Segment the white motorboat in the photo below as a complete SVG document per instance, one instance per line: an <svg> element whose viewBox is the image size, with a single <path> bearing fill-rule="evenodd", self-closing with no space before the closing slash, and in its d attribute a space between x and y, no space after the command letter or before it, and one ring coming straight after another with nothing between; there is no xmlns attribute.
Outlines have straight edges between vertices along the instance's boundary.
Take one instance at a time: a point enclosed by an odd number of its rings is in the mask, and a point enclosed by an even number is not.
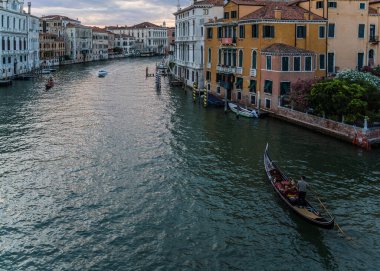
<svg viewBox="0 0 380 271"><path fill-rule="evenodd" d="M256 110L253 109L251 110L243 108L240 107L240 106L230 102L228 104L230 109L236 114L239 115L250 118L257 118L259 117L256 111Z"/></svg>
<svg viewBox="0 0 380 271"><path fill-rule="evenodd" d="M42 69L41 72L41 74L50 74L51 73L50 69Z"/></svg>
<svg viewBox="0 0 380 271"><path fill-rule="evenodd" d="M98 73L98 77L104 77L109 73L105 70L99 70Z"/></svg>

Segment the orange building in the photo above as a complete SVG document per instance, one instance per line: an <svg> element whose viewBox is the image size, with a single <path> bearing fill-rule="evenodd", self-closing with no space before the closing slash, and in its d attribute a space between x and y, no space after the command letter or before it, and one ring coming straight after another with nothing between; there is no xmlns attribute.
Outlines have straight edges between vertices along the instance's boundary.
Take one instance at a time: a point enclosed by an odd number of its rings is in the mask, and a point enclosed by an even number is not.
<svg viewBox="0 0 380 271"><path fill-rule="evenodd" d="M64 59L65 51L65 45L63 37L59 37L58 35L50 33L41 33L39 34L40 44L40 60L43 66L45 65L46 66L59 65L59 61Z"/></svg>
<svg viewBox="0 0 380 271"><path fill-rule="evenodd" d="M291 85L300 79L309 79L326 76L326 28L327 20L299 6L293 2L231 0L224 7L224 18L210 21L205 24L205 77L207 81L206 87L215 94L232 100L249 107L264 108L274 112L280 106L285 106L284 100L291 90Z"/></svg>

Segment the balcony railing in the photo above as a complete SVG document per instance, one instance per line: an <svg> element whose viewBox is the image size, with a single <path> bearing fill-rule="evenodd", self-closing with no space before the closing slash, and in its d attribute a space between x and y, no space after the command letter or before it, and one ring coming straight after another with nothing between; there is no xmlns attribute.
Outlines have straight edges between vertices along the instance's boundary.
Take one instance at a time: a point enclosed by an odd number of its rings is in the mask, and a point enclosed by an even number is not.
<svg viewBox="0 0 380 271"><path fill-rule="evenodd" d="M218 65L217 67L217 71L222 73L233 74L231 73L236 73L236 67L226 67Z"/></svg>
<svg viewBox="0 0 380 271"><path fill-rule="evenodd" d="M207 68L210 69L211 67L211 63L207 63Z"/></svg>
<svg viewBox="0 0 380 271"><path fill-rule="evenodd" d="M255 77L256 77L257 70L255 69L250 69L250 76Z"/></svg>
<svg viewBox="0 0 380 271"><path fill-rule="evenodd" d="M240 76L243 72L243 68L241 67L237 67L236 70L236 74L240 74Z"/></svg>
<svg viewBox="0 0 380 271"><path fill-rule="evenodd" d="M221 41L222 45L236 45L236 38L221 38Z"/></svg>
<svg viewBox="0 0 380 271"><path fill-rule="evenodd" d="M369 38L369 42L372 43L379 43L379 36L370 36Z"/></svg>

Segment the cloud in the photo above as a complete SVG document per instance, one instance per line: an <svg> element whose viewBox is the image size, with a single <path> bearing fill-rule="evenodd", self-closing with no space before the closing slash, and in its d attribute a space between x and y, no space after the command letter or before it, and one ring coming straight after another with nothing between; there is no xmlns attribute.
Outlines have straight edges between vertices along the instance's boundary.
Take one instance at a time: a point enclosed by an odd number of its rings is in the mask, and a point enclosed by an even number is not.
<svg viewBox="0 0 380 271"><path fill-rule="evenodd" d="M176 10L177 0L153 0L149 1L145 0L64 0L39 0L32 3L32 15L39 16L57 14L67 16L74 19L78 19L85 25L94 25L98 26L113 25L132 25L146 21L161 25L165 20L168 26L174 26L174 18L173 14Z"/></svg>

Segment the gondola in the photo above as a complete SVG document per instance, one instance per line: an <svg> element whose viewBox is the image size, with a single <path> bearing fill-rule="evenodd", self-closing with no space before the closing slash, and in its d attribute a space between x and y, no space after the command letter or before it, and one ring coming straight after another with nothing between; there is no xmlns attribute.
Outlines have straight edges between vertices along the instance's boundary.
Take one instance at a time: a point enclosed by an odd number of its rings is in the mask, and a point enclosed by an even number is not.
<svg viewBox="0 0 380 271"><path fill-rule="evenodd" d="M250 118L257 118L259 117L255 109L251 110L243 108L242 108L236 104L229 102L228 104L231 111L233 111L235 114Z"/></svg>
<svg viewBox="0 0 380 271"><path fill-rule="evenodd" d="M299 204L297 196L298 192L296 187L293 187L294 191L287 189L286 190L287 186L291 187L292 180L285 175L275 163L271 159L268 152L268 143L264 153L264 164L266 173L269 180L274 189L283 202L292 210L298 215L308 222L321 228L330 229L334 228L335 223L333 217L327 212L322 212L321 210L317 210L307 199L303 205Z"/></svg>

